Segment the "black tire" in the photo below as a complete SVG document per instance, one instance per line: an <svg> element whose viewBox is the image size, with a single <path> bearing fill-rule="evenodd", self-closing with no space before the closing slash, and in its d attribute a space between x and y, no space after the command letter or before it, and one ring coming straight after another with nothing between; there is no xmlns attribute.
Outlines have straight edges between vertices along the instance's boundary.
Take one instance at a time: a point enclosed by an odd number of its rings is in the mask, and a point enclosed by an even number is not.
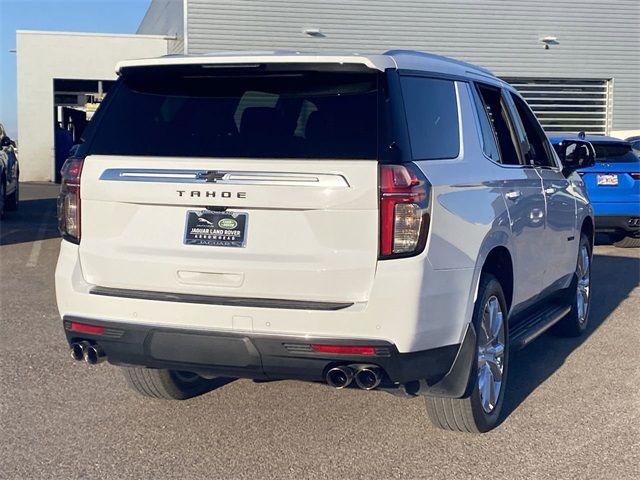
<svg viewBox="0 0 640 480"><path fill-rule="evenodd" d="M6 195L6 187L5 183L4 178L0 177L0 221L4 216L5 212L6 198L5 193Z"/></svg>
<svg viewBox="0 0 640 480"><path fill-rule="evenodd" d="M626 236L619 240L614 242L613 245L619 248L640 248L640 238L638 237L634 237Z"/></svg>
<svg viewBox="0 0 640 480"><path fill-rule="evenodd" d="M206 379L196 374L189 372L182 372L170 370L139 367L122 367L123 373L129 387L138 393L144 396L158 399L177 400L183 400L197 396L206 393L219 386L219 379Z"/></svg>
<svg viewBox="0 0 640 480"><path fill-rule="evenodd" d="M8 211L17 211L19 204L19 182L16 183L16 188L13 193L6 197L5 208Z"/></svg>
<svg viewBox="0 0 640 480"><path fill-rule="evenodd" d="M458 399L438 397L426 397L426 406L428 415L433 425L446 430L474 433L482 433L493 429L500 423L508 373L509 359L508 326L508 316L504 294L501 285L493 275L483 274L480 281L479 294L474 308L473 323L476 330L476 356L477 358L484 334L481 326L486 304L495 296L502 310L502 332L504 336L504 351L502 364L502 379L497 400L488 413L483 406L480 391L480 361L475 362L470 374L467 397Z"/></svg>
<svg viewBox="0 0 640 480"><path fill-rule="evenodd" d="M556 335L567 337L576 337L582 335L588 326L588 321L590 306L591 293L590 286L591 282L592 246L588 237L584 233L581 234L576 269L570 286L567 291L567 300L571 307L570 313L554 326L552 330ZM581 316L578 304L578 283L581 276L581 252L584 247L588 254L588 271L587 296L586 309Z"/></svg>

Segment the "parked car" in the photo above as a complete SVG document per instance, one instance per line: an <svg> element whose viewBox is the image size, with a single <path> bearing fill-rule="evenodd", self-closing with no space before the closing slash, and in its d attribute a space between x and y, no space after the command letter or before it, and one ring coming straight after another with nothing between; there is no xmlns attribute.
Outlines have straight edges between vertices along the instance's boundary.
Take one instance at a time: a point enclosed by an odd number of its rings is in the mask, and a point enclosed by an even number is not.
<svg viewBox="0 0 640 480"><path fill-rule="evenodd" d="M629 142L611 137L591 135L559 135L551 137L551 142L557 150L563 148L564 142L571 142L576 139L584 139L590 142L595 149L596 157L596 162L594 166L579 170L584 182L595 213L596 223L596 232L605 233L612 237L614 244L619 247L640 247L640 160Z"/></svg>
<svg viewBox="0 0 640 480"><path fill-rule="evenodd" d="M19 166L16 151L16 144L7 134L2 124L0 124L0 219L2 219L6 211L12 211L17 210L19 202Z"/></svg>
<svg viewBox="0 0 640 480"><path fill-rule="evenodd" d="M268 53L168 57L119 63L117 84L97 111L75 156L65 162L59 208L62 243L56 273L57 303L73 358L92 364L105 360L121 367L131 388L151 398L183 399L211 390L216 376L325 382L336 388L380 389L406 396L425 396L428 415L437 427L482 433L498 425L508 378L510 348L522 348L551 327L565 335L580 335L588 324L594 220L583 182L573 170L593 164L593 147L582 139L571 141L581 153L565 158L564 169L531 110L516 90L484 70L462 62L418 52L390 51L383 55Z"/></svg>

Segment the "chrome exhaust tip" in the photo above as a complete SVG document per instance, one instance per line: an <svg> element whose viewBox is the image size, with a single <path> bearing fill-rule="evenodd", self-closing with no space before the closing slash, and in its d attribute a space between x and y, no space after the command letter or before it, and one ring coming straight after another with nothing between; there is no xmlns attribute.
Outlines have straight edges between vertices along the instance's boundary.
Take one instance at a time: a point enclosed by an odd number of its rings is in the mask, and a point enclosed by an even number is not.
<svg viewBox="0 0 640 480"><path fill-rule="evenodd" d="M96 344L97 345L89 345L84 351L84 359L87 364L94 365L99 363L105 360L106 356L103 350L100 346Z"/></svg>
<svg viewBox="0 0 640 480"><path fill-rule="evenodd" d="M87 342L76 342L70 345L70 354L73 359L77 361L83 361L85 354L85 350L91 345Z"/></svg>
<svg viewBox="0 0 640 480"><path fill-rule="evenodd" d="M355 379L356 383L358 387L364 390L370 390L374 389L380 385L382 378L382 371L379 367L373 366L368 366L360 369L356 372Z"/></svg>
<svg viewBox="0 0 640 480"><path fill-rule="evenodd" d="M352 381L354 376L353 371L350 367L346 366L337 366L329 370L326 375L326 380L329 385L337 389L341 389L347 387Z"/></svg>

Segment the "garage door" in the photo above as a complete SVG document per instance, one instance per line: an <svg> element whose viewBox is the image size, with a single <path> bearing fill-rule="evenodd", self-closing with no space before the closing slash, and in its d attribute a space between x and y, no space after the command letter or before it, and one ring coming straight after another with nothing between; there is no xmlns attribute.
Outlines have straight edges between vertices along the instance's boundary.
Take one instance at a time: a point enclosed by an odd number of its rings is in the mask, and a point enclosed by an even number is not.
<svg viewBox="0 0 640 480"><path fill-rule="evenodd" d="M612 82L605 79L564 79L511 77L503 79L515 87L527 101L547 132L577 132L584 131L591 134L606 134L610 131L611 115Z"/></svg>

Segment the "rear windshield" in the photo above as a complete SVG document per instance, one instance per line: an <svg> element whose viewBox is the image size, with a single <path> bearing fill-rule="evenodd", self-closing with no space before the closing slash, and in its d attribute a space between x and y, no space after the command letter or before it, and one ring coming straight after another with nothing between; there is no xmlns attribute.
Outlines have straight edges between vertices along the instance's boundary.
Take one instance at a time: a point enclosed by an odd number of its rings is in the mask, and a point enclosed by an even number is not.
<svg viewBox="0 0 640 480"><path fill-rule="evenodd" d="M192 67L136 68L126 70L99 110L86 136L83 154L151 156L287 158L329 158L376 159L378 150L378 96L380 76L374 71L333 71L268 69L259 65L242 68L205 66Z"/></svg>
<svg viewBox="0 0 640 480"><path fill-rule="evenodd" d="M609 163L616 162L637 162L639 159L632 149L631 145L624 143L616 144L618 143L592 143L596 153L596 162L605 162Z"/></svg>

